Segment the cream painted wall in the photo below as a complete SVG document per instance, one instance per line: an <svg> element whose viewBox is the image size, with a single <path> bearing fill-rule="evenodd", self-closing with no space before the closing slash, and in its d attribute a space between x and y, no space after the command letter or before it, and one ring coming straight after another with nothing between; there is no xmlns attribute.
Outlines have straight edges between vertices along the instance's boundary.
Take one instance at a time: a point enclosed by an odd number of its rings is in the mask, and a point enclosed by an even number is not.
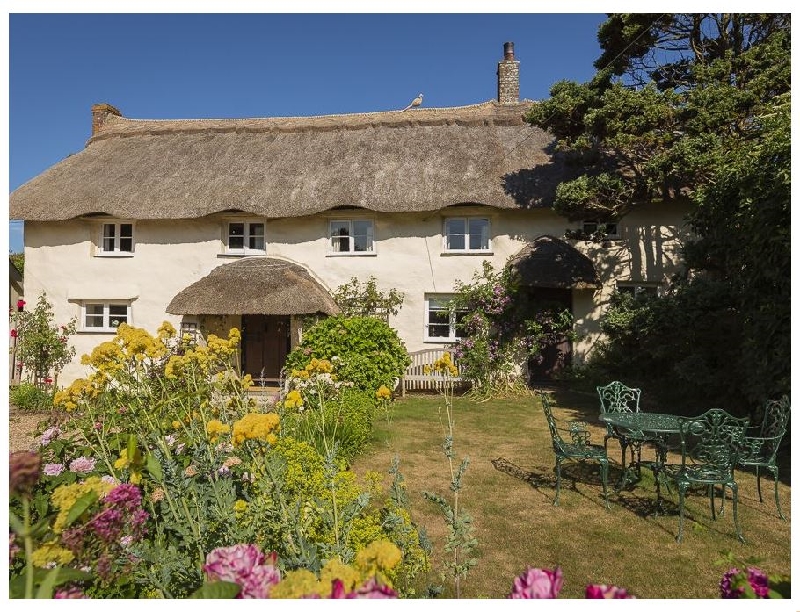
<svg viewBox="0 0 800 612"><path fill-rule="evenodd" d="M267 255L301 263L330 292L355 276L364 281L375 275L381 290L395 288L406 295L401 312L390 320L410 351L445 346L424 341L425 294L453 292L457 281L468 282L487 260L497 269L528 242L545 233L560 237L568 224L549 210L499 211L482 207L463 207L425 214L370 214L353 212L267 221L266 226ZM95 255L100 233L99 221L87 220L45 223L25 222L25 296L30 305L43 290L54 307L56 322L79 316L81 300L132 300L132 324L152 332L166 319L178 328L181 317L165 314L166 306L179 291L208 274L214 268L237 259L224 254L224 222L231 217L214 216L195 220L135 221L135 254L131 257L104 257ZM575 358L578 363L590 352L598 336L600 319L617 280L664 281L678 266L679 246L687 231L679 227L685 211L672 206L639 211L620 222L621 240L605 247L573 241L574 246L594 260L604 284L602 291L575 290L573 304L577 330L583 337L575 345ZM443 255L442 234L444 212L449 216L479 215L491 218L492 252L486 255ZM334 256L329 253L327 236L329 219L373 218L376 254L364 256ZM75 362L63 370L59 383L66 384L87 373L79 358L113 334L80 332L72 341L78 354Z"/></svg>

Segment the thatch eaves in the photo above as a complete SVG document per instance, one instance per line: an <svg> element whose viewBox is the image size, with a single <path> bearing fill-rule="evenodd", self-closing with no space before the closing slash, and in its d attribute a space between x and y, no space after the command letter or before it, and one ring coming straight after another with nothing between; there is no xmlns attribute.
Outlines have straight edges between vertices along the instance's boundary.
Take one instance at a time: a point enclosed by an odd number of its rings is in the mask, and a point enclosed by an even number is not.
<svg viewBox="0 0 800 612"><path fill-rule="evenodd" d="M177 315L267 314L269 315L322 314L333 315L339 313L339 308L327 290L310 275L308 271L299 265L280 259L264 257L242 259L217 267L207 275L178 293L167 306L166 312Z"/></svg>
<svg viewBox="0 0 800 612"><path fill-rule="evenodd" d="M96 213L131 219L172 219L195 218L232 209L268 218L292 217L315 214L341 206L356 206L376 212L427 212L470 201L505 210L549 206L564 168L552 158L553 136L523 121L533 102L505 106L491 101L470 106L313 117L250 119L140 120L109 114L81 152L71 155L15 190L10 197L10 218L36 221L63 220Z"/></svg>
<svg viewBox="0 0 800 612"><path fill-rule="evenodd" d="M591 260L568 243L549 235L542 235L524 247L515 255L509 259L508 265L517 276L521 285L531 287L577 289L596 289L602 287L598 275Z"/></svg>

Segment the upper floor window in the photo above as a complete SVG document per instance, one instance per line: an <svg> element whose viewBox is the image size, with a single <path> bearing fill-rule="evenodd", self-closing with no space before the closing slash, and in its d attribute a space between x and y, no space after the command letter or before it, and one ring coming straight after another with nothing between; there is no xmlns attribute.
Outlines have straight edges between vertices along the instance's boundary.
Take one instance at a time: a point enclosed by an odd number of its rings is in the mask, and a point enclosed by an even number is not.
<svg viewBox="0 0 800 612"><path fill-rule="evenodd" d="M110 332L114 333L120 325L124 323L131 324L131 307L129 302L84 302L81 307L81 315L82 331Z"/></svg>
<svg viewBox="0 0 800 612"><path fill-rule="evenodd" d="M133 223L127 222L108 222L102 224L101 235L99 243L100 246L98 254L103 255L132 255L134 248Z"/></svg>
<svg viewBox="0 0 800 612"><path fill-rule="evenodd" d="M265 254L265 224L262 222L240 221L233 221L228 223L227 228L227 252L233 254Z"/></svg>
<svg viewBox="0 0 800 612"><path fill-rule="evenodd" d="M460 338L460 325L467 313L465 310L452 308L450 301L452 296L448 295L439 294L426 296L425 305L425 332L424 339L428 341L453 342Z"/></svg>
<svg viewBox="0 0 800 612"><path fill-rule="evenodd" d="M361 219L343 220L330 220L329 227L330 253L335 254L373 254L375 249L374 240L374 225L372 219Z"/></svg>
<svg viewBox="0 0 800 612"><path fill-rule="evenodd" d="M635 297L646 296L658 296L661 294L662 286L660 283L649 283L643 282L639 283L635 282L621 282L617 281L617 291L620 293L624 293L632 295Z"/></svg>
<svg viewBox="0 0 800 612"><path fill-rule="evenodd" d="M488 218L466 217L464 218L446 218L444 224L444 250L460 252L482 252L489 251L491 247L490 234L490 222Z"/></svg>
<svg viewBox="0 0 800 612"><path fill-rule="evenodd" d="M583 227L582 227L584 235L591 236L598 234L604 238L619 238L618 225L616 222L599 222L595 220L588 220L583 222Z"/></svg>

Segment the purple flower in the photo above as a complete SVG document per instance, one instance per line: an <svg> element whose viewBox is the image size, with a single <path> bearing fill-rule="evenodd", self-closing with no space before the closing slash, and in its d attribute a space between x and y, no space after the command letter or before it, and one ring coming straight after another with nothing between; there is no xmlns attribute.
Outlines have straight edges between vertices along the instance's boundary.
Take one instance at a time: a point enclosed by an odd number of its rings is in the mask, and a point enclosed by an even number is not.
<svg viewBox="0 0 800 612"><path fill-rule="evenodd" d="M81 473L85 473L93 471L95 467L96 461L94 458L84 457L78 457L71 462L68 469L72 472Z"/></svg>
<svg viewBox="0 0 800 612"><path fill-rule="evenodd" d="M88 524L88 525L100 539L108 543L112 542L117 540L124 526L123 519L123 514L120 510L112 508L107 508L95 516Z"/></svg>
<svg viewBox="0 0 800 612"><path fill-rule="evenodd" d="M15 556L19 553L20 549L19 545L16 542L16 534L13 532L9 532L9 564L14 561Z"/></svg>
<svg viewBox="0 0 800 612"><path fill-rule="evenodd" d="M560 567L556 567L553 571L545 569L534 568L528 567L527 571L514 579L512 591L508 598L527 599L535 599L539 598L548 599L553 599L557 597L563 585L563 575Z"/></svg>
<svg viewBox="0 0 800 612"><path fill-rule="evenodd" d="M744 586L733 586L742 581L738 576L741 571L737 568L730 568L723 576L720 582L720 588L721 598L737 599L742 597L745 592ZM748 567L746 577L755 594L756 598L768 598L769 589L767 576L761 569L754 567Z"/></svg>
<svg viewBox="0 0 800 612"><path fill-rule="evenodd" d="M240 584L241 590L237 596L238 599L268 598L272 586L280 581L280 572L271 564L265 564L266 558L264 554L256 544L238 544L233 546L218 548L208 553L203 570L206 574L209 581L222 580Z"/></svg>
<svg viewBox="0 0 800 612"><path fill-rule="evenodd" d="M629 594L625 589L611 585L599 584L591 584L586 586L585 595L585 599L632 599L636 597Z"/></svg>
<svg viewBox="0 0 800 612"><path fill-rule="evenodd" d="M103 499L104 503L109 506L115 506L131 512L141 507L142 497L140 489L136 485L124 483L119 485L110 491Z"/></svg>
<svg viewBox="0 0 800 612"><path fill-rule="evenodd" d="M48 476L57 476L62 473L65 469L64 464L58 463L49 463L44 465L43 473Z"/></svg>
<svg viewBox="0 0 800 612"><path fill-rule="evenodd" d="M78 587L73 586L66 589L57 589L54 595L54 599L89 599Z"/></svg>
<svg viewBox="0 0 800 612"><path fill-rule="evenodd" d="M63 432L57 427L50 427L44 431L40 439L40 445L44 446L48 445L51 441L59 436Z"/></svg>
<svg viewBox="0 0 800 612"><path fill-rule="evenodd" d="M374 577L369 579L360 587L346 596L347 599L372 598L397 599L397 593L391 588L385 585L378 583Z"/></svg>

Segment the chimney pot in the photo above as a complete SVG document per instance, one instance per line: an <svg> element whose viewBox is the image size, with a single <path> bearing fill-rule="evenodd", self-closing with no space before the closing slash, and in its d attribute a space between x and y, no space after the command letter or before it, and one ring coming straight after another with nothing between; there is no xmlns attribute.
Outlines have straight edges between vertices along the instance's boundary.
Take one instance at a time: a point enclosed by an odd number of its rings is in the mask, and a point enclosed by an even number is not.
<svg viewBox="0 0 800 612"><path fill-rule="evenodd" d="M504 45L504 60L514 60L514 42L505 42Z"/></svg>

